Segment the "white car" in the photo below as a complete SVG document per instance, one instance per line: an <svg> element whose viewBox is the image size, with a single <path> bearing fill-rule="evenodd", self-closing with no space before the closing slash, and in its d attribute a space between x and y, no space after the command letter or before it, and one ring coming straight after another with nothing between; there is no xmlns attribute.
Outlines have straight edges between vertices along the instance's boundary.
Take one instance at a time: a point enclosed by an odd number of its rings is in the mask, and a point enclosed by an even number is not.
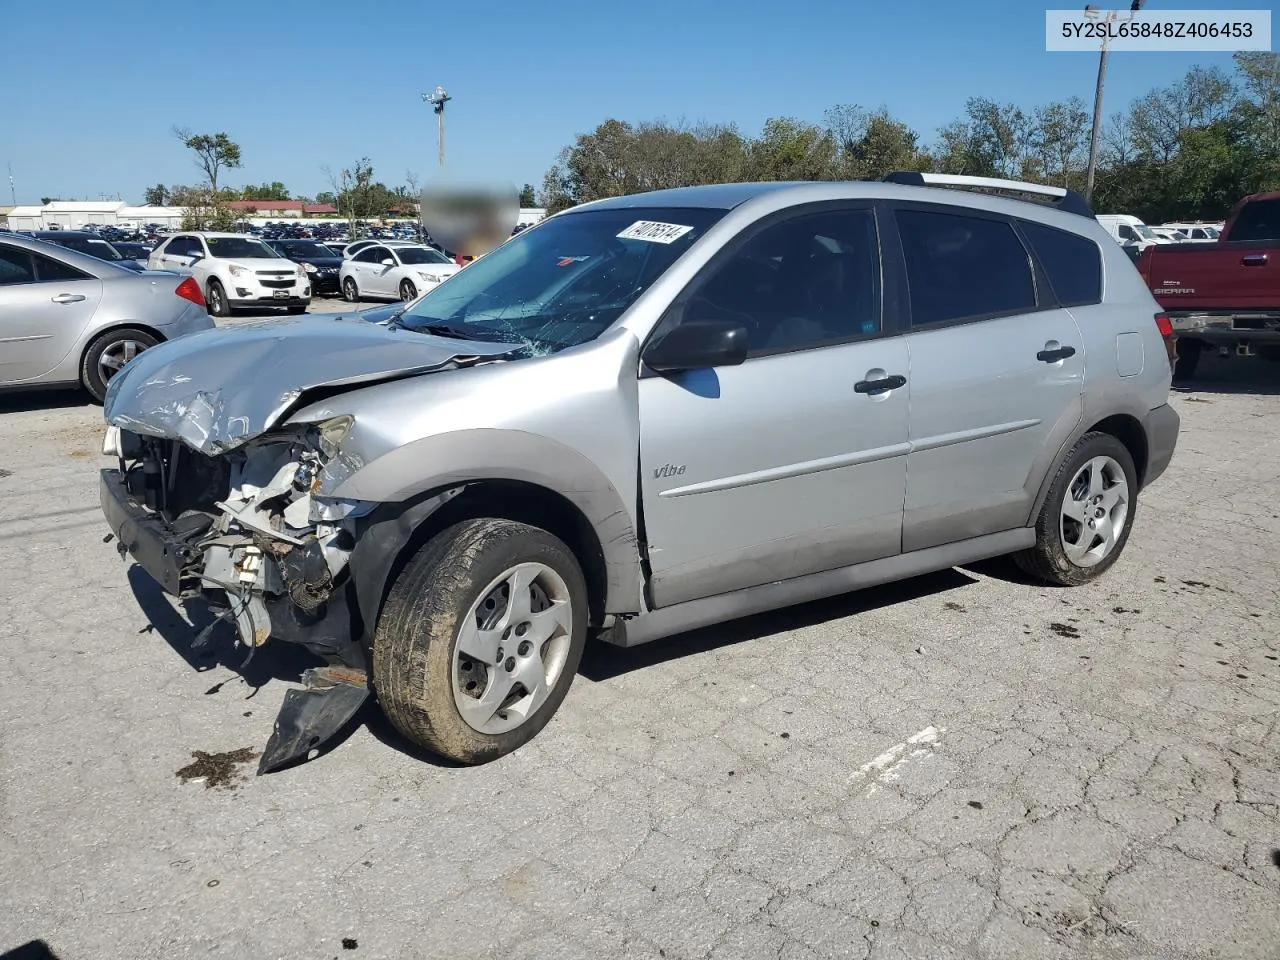
<svg viewBox="0 0 1280 960"><path fill-rule="evenodd" d="M418 242L399 240L382 240L365 238L351 242L344 248L343 255L345 259L350 259L362 250L375 245L381 245L389 247L418 246Z"/></svg>
<svg viewBox="0 0 1280 960"><path fill-rule="evenodd" d="M459 271L460 267L439 251L423 245L399 245L392 242L374 244L357 252L354 257L344 260L340 268L340 282L343 298L349 302L358 302L363 298L413 300Z"/></svg>
<svg viewBox="0 0 1280 960"><path fill-rule="evenodd" d="M201 285L210 315L228 316L237 308L283 307L294 315L307 311L311 297L310 281L303 267L284 258L262 241L244 234L202 232L184 232L173 235L153 250L148 260L149 269L189 271Z"/></svg>

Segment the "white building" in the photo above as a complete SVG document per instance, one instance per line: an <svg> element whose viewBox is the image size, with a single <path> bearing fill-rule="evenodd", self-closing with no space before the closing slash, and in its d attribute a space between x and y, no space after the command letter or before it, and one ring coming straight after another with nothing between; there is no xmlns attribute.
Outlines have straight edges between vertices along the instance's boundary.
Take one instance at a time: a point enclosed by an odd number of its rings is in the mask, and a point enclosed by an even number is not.
<svg viewBox="0 0 1280 960"><path fill-rule="evenodd" d="M128 227L136 227L153 222L167 228L178 229L181 224L184 209L177 207L161 207L145 205L131 205L121 201L55 201L45 205L21 205L8 210L7 225L10 230L42 230L57 229L76 230L91 226L120 225Z"/></svg>
<svg viewBox="0 0 1280 960"><path fill-rule="evenodd" d="M35 230L44 229L43 222L43 208L37 205L18 205L10 209L7 215L8 228L12 230Z"/></svg>

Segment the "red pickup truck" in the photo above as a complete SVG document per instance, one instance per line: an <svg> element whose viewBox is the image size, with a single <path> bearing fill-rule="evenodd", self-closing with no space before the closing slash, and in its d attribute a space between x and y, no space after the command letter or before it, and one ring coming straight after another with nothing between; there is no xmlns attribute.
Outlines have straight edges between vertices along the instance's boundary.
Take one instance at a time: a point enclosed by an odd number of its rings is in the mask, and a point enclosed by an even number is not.
<svg viewBox="0 0 1280 960"><path fill-rule="evenodd" d="M1217 243L1154 244L1143 250L1136 264L1160 305L1167 311L1177 336L1176 378L1192 377L1202 351L1216 348L1225 353L1260 356L1280 362L1280 191L1245 197L1233 210Z"/></svg>

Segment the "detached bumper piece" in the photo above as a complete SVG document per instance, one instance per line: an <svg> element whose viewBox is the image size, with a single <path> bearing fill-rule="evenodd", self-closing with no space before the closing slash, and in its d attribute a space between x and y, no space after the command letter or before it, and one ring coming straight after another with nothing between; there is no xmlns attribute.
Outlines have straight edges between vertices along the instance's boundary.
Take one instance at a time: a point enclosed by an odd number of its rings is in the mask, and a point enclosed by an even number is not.
<svg viewBox="0 0 1280 960"><path fill-rule="evenodd" d="M264 750L258 768L259 775L275 771L310 758L312 753L319 750L352 720L371 695L366 672L343 667L331 666L306 670L302 678L303 688L288 691L275 722L275 729Z"/></svg>

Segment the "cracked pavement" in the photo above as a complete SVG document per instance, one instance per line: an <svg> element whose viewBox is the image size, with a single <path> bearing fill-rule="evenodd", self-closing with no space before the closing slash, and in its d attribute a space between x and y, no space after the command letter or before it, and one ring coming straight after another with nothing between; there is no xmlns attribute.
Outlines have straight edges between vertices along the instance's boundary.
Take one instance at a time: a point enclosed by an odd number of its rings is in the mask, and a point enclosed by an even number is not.
<svg viewBox="0 0 1280 960"><path fill-rule="evenodd" d="M0 952L43 938L58 957L636 958L951 960L1273 958L1280 954L1280 397L1274 366L1206 358L1203 378L1230 380L1226 389L1174 394L1184 429L1170 472L1142 496L1126 556L1098 583L1071 591L1029 585L997 561L729 624L629 651L592 647L557 719L517 754L477 769L450 769L413 752L375 715L317 761L257 779L251 763L224 762L225 786L178 776L198 752L260 751L298 660L268 646L239 678L227 644L203 660L188 648L193 632L147 582L118 558L95 503L101 413L72 394L0 397L0 499Z"/></svg>

